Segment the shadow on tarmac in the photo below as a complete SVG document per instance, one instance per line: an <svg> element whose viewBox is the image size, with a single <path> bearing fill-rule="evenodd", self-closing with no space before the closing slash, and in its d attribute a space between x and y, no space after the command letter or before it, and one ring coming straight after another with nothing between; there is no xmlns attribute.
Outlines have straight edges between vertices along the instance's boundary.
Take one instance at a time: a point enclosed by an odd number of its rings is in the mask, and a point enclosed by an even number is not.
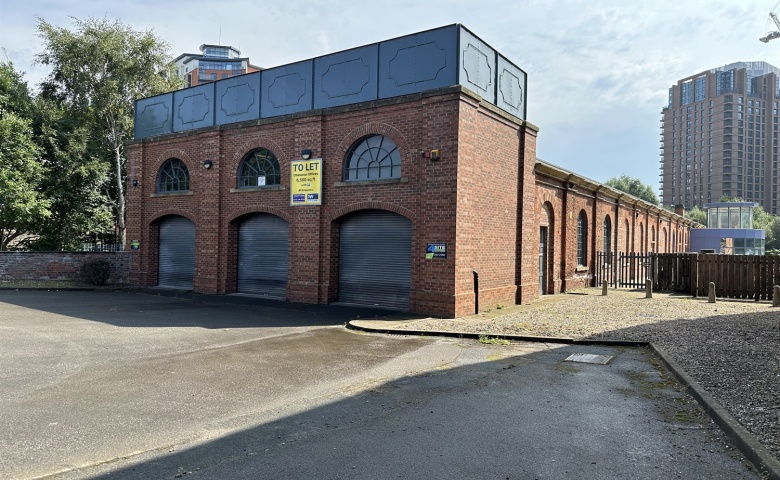
<svg viewBox="0 0 780 480"><path fill-rule="evenodd" d="M537 479L580 478L618 479L699 478L739 479L759 477L722 444L713 439L713 430L695 403L687 402L662 374L647 365L647 350L587 346L561 346L550 350L430 372L383 383L367 391L235 433L219 436L193 447L141 455L130 465L104 465L63 478L136 479L162 478L251 479L273 478L277 479L456 478ZM609 365L563 364L560 360L574 351L618 355Z"/></svg>
<svg viewBox="0 0 780 480"><path fill-rule="evenodd" d="M70 291L0 290L0 301L19 306L124 327L150 327L191 326L209 329L236 328L318 326L344 325L349 320L359 318L418 318L401 312L367 306L302 304L245 295L208 295L164 289L134 289L117 291Z"/></svg>

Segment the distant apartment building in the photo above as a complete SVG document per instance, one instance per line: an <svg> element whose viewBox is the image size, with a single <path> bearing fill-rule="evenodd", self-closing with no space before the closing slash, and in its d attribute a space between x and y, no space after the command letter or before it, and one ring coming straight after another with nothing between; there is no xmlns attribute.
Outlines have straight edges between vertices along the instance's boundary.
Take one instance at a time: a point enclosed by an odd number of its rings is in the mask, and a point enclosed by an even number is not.
<svg viewBox="0 0 780 480"><path fill-rule="evenodd" d="M258 71L262 69L250 64L248 57L241 57L240 51L232 46L228 46L204 44L200 46L201 54L183 53L174 60L179 76L185 80L185 88L239 75Z"/></svg>
<svg viewBox="0 0 780 480"><path fill-rule="evenodd" d="M757 203L770 213L778 214L778 103L780 99L780 69L765 62L737 62L681 79L669 89L669 103L662 111L661 156L661 197L664 205L683 205L687 209L718 201L723 195Z"/></svg>

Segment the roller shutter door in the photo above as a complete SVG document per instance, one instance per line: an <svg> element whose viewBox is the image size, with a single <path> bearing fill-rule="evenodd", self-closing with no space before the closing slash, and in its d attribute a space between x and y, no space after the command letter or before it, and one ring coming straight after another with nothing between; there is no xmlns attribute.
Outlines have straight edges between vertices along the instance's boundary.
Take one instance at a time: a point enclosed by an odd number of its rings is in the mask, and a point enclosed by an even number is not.
<svg viewBox="0 0 780 480"><path fill-rule="evenodd" d="M260 214L249 217L239 225L238 246L238 266L237 291L241 293L249 293L267 296L272 298L285 299L288 276L288 223L281 218L272 215Z"/></svg>
<svg viewBox="0 0 780 480"><path fill-rule="evenodd" d="M369 210L350 216L341 223L340 234L339 278L339 302L373 305L408 310L411 281L411 221L404 217L390 212L375 210Z"/></svg>
<svg viewBox="0 0 780 480"><path fill-rule="evenodd" d="M163 287L192 290L195 266L195 224L187 218L179 216L167 218L160 222L159 233L158 278L158 285Z"/></svg>

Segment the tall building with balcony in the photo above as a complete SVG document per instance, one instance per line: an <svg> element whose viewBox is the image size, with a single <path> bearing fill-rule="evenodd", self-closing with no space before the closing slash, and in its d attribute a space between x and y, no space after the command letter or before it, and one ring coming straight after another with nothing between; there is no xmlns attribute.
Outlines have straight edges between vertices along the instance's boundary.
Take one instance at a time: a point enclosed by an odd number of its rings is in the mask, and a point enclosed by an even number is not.
<svg viewBox="0 0 780 480"><path fill-rule="evenodd" d="M683 78L670 88L668 105L662 110L661 141L661 197L664 205L683 205L687 209L718 201L723 196L738 198L761 205L768 212L778 215L778 103L780 99L780 69L765 62L738 62Z"/></svg>
<svg viewBox="0 0 780 480"><path fill-rule="evenodd" d="M241 53L237 48L230 46L204 44L200 46L201 54L183 53L174 60L180 77L185 80L185 86L189 87L260 70L262 68L249 64L249 57L241 57Z"/></svg>

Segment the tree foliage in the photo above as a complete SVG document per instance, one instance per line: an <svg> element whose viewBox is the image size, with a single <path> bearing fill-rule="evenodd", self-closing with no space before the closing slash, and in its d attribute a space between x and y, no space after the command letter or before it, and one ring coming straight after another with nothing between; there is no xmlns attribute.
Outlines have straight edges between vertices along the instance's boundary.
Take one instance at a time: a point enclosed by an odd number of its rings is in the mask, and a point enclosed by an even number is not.
<svg viewBox="0 0 780 480"><path fill-rule="evenodd" d="M49 203L41 193L44 170L40 158L40 149L36 143L28 116L32 109L33 101L22 75L15 71L11 62L0 62L0 250L7 250L12 241L35 232L40 221L47 216Z"/></svg>
<svg viewBox="0 0 780 480"><path fill-rule="evenodd" d="M698 206L695 206L689 210L685 213L685 217L697 222L703 225L707 226L707 213L699 208Z"/></svg>
<svg viewBox="0 0 780 480"><path fill-rule="evenodd" d="M651 186L643 183L639 178L630 177L626 175L622 175L618 177L613 177L606 181L605 184L606 185L639 198L654 205L658 205L659 201L657 196Z"/></svg>
<svg viewBox="0 0 780 480"><path fill-rule="evenodd" d="M44 44L44 51L37 56L38 62L53 69L42 85L41 97L57 108L56 121L71 128L66 137L62 137L63 130L59 129L49 137L50 152L81 156L83 165L67 165L80 174L86 184L98 178L101 182L99 190L111 205L118 242L125 243L125 192L126 164L124 143L132 138L134 100L181 88L182 82L177 75L168 52L169 46L150 31L136 31L118 21L90 18L85 20L73 19L75 28L71 30L53 25L38 18L37 31ZM86 136L63 149L63 145L72 141L73 132ZM95 199L93 206L102 212L103 202ZM101 169L95 165L94 161L101 161L108 167ZM71 163L60 157L58 163Z"/></svg>

